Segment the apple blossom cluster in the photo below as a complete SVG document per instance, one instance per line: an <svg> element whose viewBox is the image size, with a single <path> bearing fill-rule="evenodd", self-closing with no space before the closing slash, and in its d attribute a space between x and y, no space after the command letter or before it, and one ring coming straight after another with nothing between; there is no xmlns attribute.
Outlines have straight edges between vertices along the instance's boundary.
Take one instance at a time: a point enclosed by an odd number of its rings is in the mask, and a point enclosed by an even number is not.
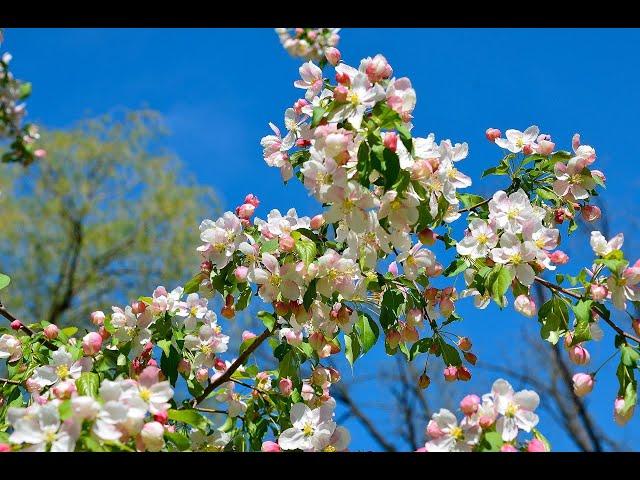
<svg viewBox="0 0 640 480"><path fill-rule="evenodd" d="M9 64L12 59L11 53L5 52L0 57L0 140L11 139L10 151L2 155L2 162L19 162L25 165L30 164L33 160L45 156L45 151L36 147L39 135L37 126L30 124L22 125L26 112L26 105L24 101L31 93L31 84L17 80L9 69ZM0 45L3 38L0 30Z"/></svg>
<svg viewBox="0 0 640 480"><path fill-rule="evenodd" d="M307 60L322 61L326 54L332 55L340 39L338 33L341 28L276 28L275 30L279 38L282 45L291 56L296 57L300 57Z"/></svg>
<svg viewBox="0 0 640 480"><path fill-rule="evenodd" d="M465 396L459 404L463 416L460 422L453 412L446 409L441 409L434 413L426 428L426 434L429 439L423 448L417 450L423 452L470 452L474 451L525 452L545 452L550 450L549 443L541 433L536 429L539 419L535 411L540 401L536 392L529 390L515 392L512 386L504 379L499 379L494 382L490 393L479 396L473 394ZM534 437L526 441L520 440L521 432L532 433Z"/></svg>

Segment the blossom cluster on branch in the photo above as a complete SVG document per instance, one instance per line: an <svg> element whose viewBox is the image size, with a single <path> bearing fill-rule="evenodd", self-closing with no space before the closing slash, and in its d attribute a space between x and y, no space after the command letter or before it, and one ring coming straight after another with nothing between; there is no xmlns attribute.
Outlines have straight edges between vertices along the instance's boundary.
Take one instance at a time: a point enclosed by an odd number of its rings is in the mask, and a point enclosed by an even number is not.
<svg viewBox="0 0 640 480"><path fill-rule="evenodd" d="M586 221L595 221L602 212L589 202L606 180L602 172L591 168L597 157L594 149L573 136L571 152L557 149L551 137L533 126L524 131L487 129L486 138L504 150L499 163L482 174L505 177L505 186L489 199L467 192L473 181L458 168L469 153L468 144L436 139L435 134L414 137L412 119L417 96L408 77L397 77L384 55L364 58L357 68L344 63L335 46L324 49L322 65L334 69L330 76L312 60L301 65L295 87L305 92L284 112L283 129L270 123L272 133L261 139L265 164L279 169L285 183L297 178L320 204L317 215L300 217L295 209L269 211L265 219L255 215L261 201L250 193L236 209L200 223L200 270L189 282L170 291L161 286L126 306L90 315L96 330L76 339L76 327L61 328L46 322L22 323L0 303L0 314L9 320L14 331L1 334L0 357L7 360L8 379L0 379L0 448L7 450L118 450L345 451L351 434L335 421L336 402L330 391L342 376L326 359L342 354L352 367L382 339L387 355L400 355L410 362L426 359L423 372L415 381L422 388L428 388L427 362L440 362L445 381L469 381L477 358L471 339L453 332L463 322L455 304L469 297L480 310L492 302L503 310L511 301L515 310L528 317L538 315L543 339L555 344L562 338L570 360L581 366L590 362L587 342L603 338L602 322L614 332L620 387L613 406L617 423L625 424L635 407L640 322L631 318L632 333L615 321L607 305L623 311L639 298L640 262L630 266L622 251L622 235L607 241L598 231L590 235L595 261L576 275L556 274L555 283L542 277L570 260L559 248L562 236L576 231L578 214ZM484 396L469 395L461 401L462 421L448 410L439 410L427 425L425 451L548 451L550 445L537 429L538 394L527 390L517 392L502 378ZM231 338L222 331L257 296L268 308L256 314L264 326L262 333L243 332L236 356L229 356ZM592 391L597 370L574 375L574 392L581 397ZM538 307L530 294L535 283L551 291L551 300ZM300 43L316 31L315 40L336 34L330 29L295 30ZM253 354L259 348L271 350L272 363L261 367ZM459 242L452 238L452 223L462 219L468 226ZM450 278L463 275L466 288L458 292ZM446 267L439 261L448 249L456 256ZM524 441L520 432L531 433L534 437Z"/></svg>

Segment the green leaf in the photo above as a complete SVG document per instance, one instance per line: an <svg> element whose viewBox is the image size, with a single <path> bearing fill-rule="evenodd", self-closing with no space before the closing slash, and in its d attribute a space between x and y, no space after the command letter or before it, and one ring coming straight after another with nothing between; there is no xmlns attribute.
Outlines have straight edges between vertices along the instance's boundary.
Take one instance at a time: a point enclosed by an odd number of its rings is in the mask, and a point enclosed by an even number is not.
<svg viewBox="0 0 640 480"><path fill-rule="evenodd" d="M499 264L494 267L485 280L485 290L491 293L491 297L499 306L503 307L505 306L504 297L511 284L512 279L510 271L506 268Z"/></svg>
<svg viewBox="0 0 640 480"><path fill-rule="evenodd" d="M580 300L572 309L576 318L576 324L572 344L574 345L591 339L590 323L592 318L591 310L593 302L592 300Z"/></svg>
<svg viewBox="0 0 640 480"><path fill-rule="evenodd" d="M276 319L271 313L264 311L258 311L257 316L263 323L269 331L273 331L274 327L276 323Z"/></svg>
<svg viewBox="0 0 640 480"><path fill-rule="evenodd" d="M169 356L170 354L171 341L166 339L161 339L163 340L158 340L156 343L158 347L160 347L165 354L165 355Z"/></svg>
<svg viewBox="0 0 640 480"><path fill-rule="evenodd" d="M252 290L248 285L241 293L235 305L236 311L241 311L247 308L249 304L252 294Z"/></svg>
<svg viewBox="0 0 640 480"><path fill-rule="evenodd" d="M180 353L176 349L173 345L170 348L169 355L167 355L163 352L161 359L160 366L162 370L168 377L171 384L172 384L174 387L178 376L178 372L177 370L178 364L182 357Z"/></svg>
<svg viewBox="0 0 640 480"><path fill-rule="evenodd" d="M0 273L0 290L1 290L7 287L10 283L10 277L4 274Z"/></svg>
<svg viewBox="0 0 640 480"><path fill-rule="evenodd" d="M202 274L198 273L184 285L184 292L183 292L185 295L193 293L197 293L199 290L200 284L202 280Z"/></svg>
<svg viewBox="0 0 640 480"><path fill-rule="evenodd" d="M551 451L551 445L547 438L537 429L533 427L532 432L533 433L535 438L541 441L544 445L547 451Z"/></svg>
<svg viewBox="0 0 640 480"><path fill-rule="evenodd" d="M205 431L207 430L209 423L206 417L205 417L196 411L192 409L179 410L175 409L168 409L168 418L172 420L188 424L200 430Z"/></svg>
<svg viewBox="0 0 640 480"><path fill-rule="evenodd" d="M345 355L351 366L352 367L361 354L361 347L359 339L357 334L355 330L348 334L344 334L345 346Z"/></svg>
<svg viewBox="0 0 640 480"><path fill-rule="evenodd" d="M311 127L313 128L317 126L320 122L323 116L326 112L325 108L319 107L314 107L313 110Z"/></svg>
<svg viewBox="0 0 640 480"><path fill-rule="evenodd" d="M490 431L485 433L482 441L480 447L481 451L488 452L499 452L501 448L504 443L501 436L498 432L494 431Z"/></svg>
<svg viewBox="0 0 640 480"><path fill-rule="evenodd" d="M455 276L470 267L468 260L461 258L455 260L444 270L443 275L447 277Z"/></svg>
<svg viewBox="0 0 640 480"><path fill-rule="evenodd" d="M306 310L308 310L316 297L316 293L317 279L313 279L310 283L303 297L303 305Z"/></svg>
<svg viewBox="0 0 640 480"><path fill-rule="evenodd" d="M299 362L295 350L290 349L283 357L279 364L279 374L280 378L289 377L294 383L297 382L299 375Z"/></svg>
<svg viewBox="0 0 640 480"><path fill-rule="evenodd" d="M625 389L624 400L625 403L621 413L623 415L627 414L637 403L637 396L636 383L637 382L633 381L628 383Z"/></svg>
<svg viewBox="0 0 640 480"><path fill-rule="evenodd" d="M357 169L359 181L364 187L369 187L369 176L372 170L369 155L370 157L370 150L366 142L364 140L360 145L358 150L357 157Z"/></svg>
<svg viewBox="0 0 640 480"><path fill-rule="evenodd" d="M365 313L359 312L357 321L355 325L361 344L363 355L369 351L376 343L379 337L379 327L371 317Z"/></svg>
<svg viewBox="0 0 640 480"><path fill-rule="evenodd" d="M316 246L314 242L310 240L305 237L300 237L300 239L295 242L295 247L296 251L305 264L307 266L315 260L317 252Z"/></svg>
<svg viewBox="0 0 640 480"><path fill-rule="evenodd" d="M606 266L611 272L618 272L624 268L628 263L625 259L609 259L603 258L595 260L594 264L602 264Z"/></svg>
<svg viewBox="0 0 640 480"><path fill-rule="evenodd" d="M278 238L275 238L262 243L261 248L261 252L264 253L271 253L277 250L279 245L279 241Z"/></svg>
<svg viewBox="0 0 640 480"><path fill-rule="evenodd" d="M634 369L637 367L637 363L640 358L640 354L636 350L629 346L624 344L620 346L621 356L621 363L626 366Z"/></svg>
<svg viewBox="0 0 640 480"><path fill-rule="evenodd" d="M485 201L483 197L478 195L465 193L460 193L458 195L465 208L469 208L479 204Z"/></svg>
<svg viewBox="0 0 640 480"><path fill-rule="evenodd" d="M167 442L172 444L180 451L184 451L188 449L191 445L189 438L183 434L178 432L170 432L165 430L164 435Z"/></svg>
<svg viewBox="0 0 640 480"><path fill-rule="evenodd" d="M433 343L433 338L423 338L414 343L410 350L410 356L409 361L411 361L420 353L424 353L428 352L430 348Z"/></svg>
<svg viewBox="0 0 640 480"><path fill-rule="evenodd" d="M100 378L96 373L90 372L86 372L81 374L79 378L75 382L77 390L80 395L85 395L90 396L95 398L97 396L100 383Z"/></svg>
<svg viewBox="0 0 640 480"><path fill-rule="evenodd" d="M68 419L72 417L73 413L73 412L70 400L66 400L62 402L61 402L58 408L60 419L61 420L63 421Z"/></svg>
<svg viewBox="0 0 640 480"><path fill-rule="evenodd" d="M398 310L400 305L404 302L404 298L402 294L396 290L389 289L384 293L381 305L381 310L379 319L382 327L386 331L389 327L393 325L398 317Z"/></svg>
<svg viewBox="0 0 640 480"><path fill-rule="evenodd" d="M566 333L568 329L568 323L569 317L567 304L558 296L554 294L553 298L542 305L538 313L538 321L542 324L541 333L541 337L545 340L555 345L558 341L560 337Z"/></svg>
<svg viewBox="0 0 640 480"><path fill-rule="evenodd" d="M443 360L446 365L460 366L462 363L458 350L453 346L445 342L441 339L439 339Z"/></svg>
<svg viewBox="0 0 640 480"><path fill-rule="evenodd" d="M61 329L62 333L68 337L70 337L74 335L78 332L78 329L79 328L71 326L73 327L68 327Z"/></svg>

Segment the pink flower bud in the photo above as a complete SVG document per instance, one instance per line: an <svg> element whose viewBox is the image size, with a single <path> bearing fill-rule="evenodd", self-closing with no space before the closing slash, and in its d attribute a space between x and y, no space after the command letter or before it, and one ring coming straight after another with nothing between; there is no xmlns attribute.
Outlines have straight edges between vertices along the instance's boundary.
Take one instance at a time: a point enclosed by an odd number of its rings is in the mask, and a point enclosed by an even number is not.
<svg viewBox="0 0 640 480"><path fill-rule="evenodd" d="M56 339L59 333L59 331L58 327L54 324L51 324L44 328L44 334L47 339L52 340Z"/></svg>
<svg viewBox="0 0 640 480"><path fill-rule="evenodd" d="M318 214L311 218L310 222L310 226L312 230L317 230L321 228L324 224L325 222L324 218L322 214Z"/></svg>
<svg viewBox="0 0 640 480"><path fill-rule="evenodd" d="M256 336L257 335L252 332L247 330L244 330L242 334L242 341L245 341L249 339L255 338Z"/></svg>
<svg viewBox="0 0 640 480"><path fill-rule="evenodd" d="M448 382L452 382L456 380L457 378L457 369L455 366L449 365L451 366L446 367L443 372L445 380Z"/></svg>
<svg viewBox="0 0 640 480"><path fill-rule="evenodd" d="M399 274L397 263L394 261L390 263L390 264L388 267L388 272L392 274L394 276L398 276L398 272Z"/></svg>
<svg viewBox="0 0 640 480"><path fill-rule="evenodd" d="M264 452L271 452L269 453L277 452L281 452L281 450L280 446L276 443L272 441L266 441L262 443L261 451Z"/></svg>
<svg viewBox="0 0 640 480"><path fill-rule="evenodd" d="M492 417L488 416L481 416L479 420L479 424L482 429L486 429L490 428L493 424L494 420Z"/></svg>
<svg viewBox="0 0 640 480"><path fill-rule="evenodd" d="M460 408L463 413L467 416L469 416L477 412L479 406L481 402L480 398L476 395L468 395L463 398L460 403Z"/></svg>
<svg viewBox="0 0 640 480"><path fill-rule="evenodd" d="M214 368L215 370L223 372L226 371L227 367L226 363L221 359L220 358L216 358L214 362Z"/></svg>
<svg viewBox="0 0 640 480"><path fill-rule="evenodd" d="M285 334L284 336L286 340L289 345L296 346L300 345L303 341L303 335L302 331L298 332L296 332L292 329L288 329Z"/></svg>
<svg viewBox="0 0 640 480"><path fill-rule="evenodd" d="M237 282L242 283L246 282L248 274L248 267L242 265L235 268L234 272L234 276Z"/></svg>
<svg viewBox="0 0 640 480"><path fill-rule="evenodd" d="M161 411L157 413L153 415L153 417L155 421L164 425L168 422L168 413L165 411Z"/></svg>
<svg viewBox="0 0 640 480"><path fill-rule="evenodd" d="M595 380L592 375L583 373L577 373L572 377L573 385L573 389L576 395L580 397L586 396L588 394L593 390Z"/></svg>
<svg viewBox="0 0 640 480"><path fill-rule="evenodd" d="M82 344L83 352L88 356L93 356L99 352L101 348L103 339L99 333L95 332L90 332L83 337Z"/></svg>
<svg viewBox="0 0 640 480"><path fill-rule="evenodd" d="M383 138L383 142L385 147L391 151L395 153L397 149L398 135L394 132L385 132Z"/></svg>
<svg viewBox="0 0 640 480"><path fill-rule="evenodd" d="M295 239L289 235L284 234L286 235L281 236L279 240L279 247L282 251L286 252L290 252L294 250L295 246Z"/></svg>
<svg viewBox="0 0 640 480"><path fill-rule="evenodd" d="M199 368L196 372L196 378L198 382L205 382L208 378L208 369L204 368Z"/></svg>
<svg viewBox="0 0 640 480"><path fill-rule="evenodd" d="M547 140L540 140L538 143L537 149L537 153L541 154L542 155L550 155L553 151L555 147L555 143Z"/></svg>
<svg viewBox="0 0 640 480"><path fill-rule="evenodd" d="M90 318L91 321L94 325L99 326L103 324L105 319L105 315L104 312L100 311L95 311L91 313Z"/></svg>
<svg viewBox="0 0 640 480"><path fill-rule="evenodd" d="M439 307L440 307L440 311L443 317L447 318L454 312L455 308L455 306L453 302L450 298L446 297L445 297L440 300Z"/></svg>
<svg viewBox="0 0 640 480"><path fill-rule="evenodd" d="M178 372L183 373L189 373L191 369L191 364L188 359L182 358L178 363L177 368Z"/></svg>
<svg viewBox="0 0 640 480"><path fill-rule="evenodd" d="M103 340L107 340L111 335L106 329L103 325L99 327L98 332L101 337Z"/></svg>
<svg viewBox="0 0 640 480"><path fill-rule="evenodd" d="M156 298L162 296L168 296L168 293L165 287L163 286L159 286L154 290L153 295L153 297Z"/></svg>
<svg viewBox="0 0 640 480"><path fill-rule="evenodd" d="M146 450L154 452L160 451L164 446L164 428L162 424L156 421L145 423L141 431L140 436Z"/></svg>
<svg viewBox="0 0 640 480"><path fill-rule="evenodd" d="M38 158L42 158L46 156L47 154L46 150L42 149L36 149L34 152L34 156Z"/></svg>
<svg viewBox="0 0 640 480"><path fill-rule="evenodd" d="M244 201L245 204L250 204L254 206L256 208L259 206L260 202L258 198L258 197L251 193L247 195L246 194ZM302 102L304 102L300 105L305 105L309 103L302 99L295 103Z"/></svg>
<svg viewBox="0 0 640 480"><path fill-rule="evenodd" d="M390 77L392 73L392 69L383 55L377 54L374 58L370 60L366 66L365 71L370 81L374 83L379 81Z"/></svg>
<svg viewBox="0 0 640 480"><path fill-rule="evenodd" d="M557 250L547 256L550 259L552 263L560 265L563 265L569 262L569 256L561 250Z"/></svg>
<svg viewBox="0 0 640 480"><path fill-rule="evenodd" d="M430 420L427 426L426 432L432 439L436 439L442 437L445 433L439 428L438 424L434 420Z"/></svg>
<svg viewBox="0 0 640 480"><path fill-rule="evenodd" d="M309 102L305 99L300 98L296 101L293 106L294 111L297 115L301 115L302 113L302 109L308 105L309 105ZM249 194L245 199L245 203L254 203L248 200L249 196L251 196L255 199L258 204L254 204L254 205L257 209L259 203L256 197L255 197L251 194Z"/></svg>
<svg viewBox="0 0 640 480"><path fill-rule="evenodd" d="M333 96L336 102L343 103L347 101L348 94L349 92L348 88L342 85L337 85L339 86L336 86L333 92Z"/></svg>
<svg viewBox="0 0 640 480"><path fill-rule="evenodd" d="M617 424L623 427L632 417L635 409L635 405L630 408L626 413L622 413L625 408L625 401L623 397L617 397L614 403L614 419Z"/></svg>
<svg viewBox="0 0 640 480"><path fill-rule="evenodd" d="M282 395L287 396L287 397L291 395L293 389L293 385L292 381L288 378L281 378L278 385L279 385L279 389Z"/></svg>
<svg viewBox="0 0 640 480"><path fill-rule="evenodd" d="M501 132L499 129L493 128L488 128L485 133L487 139L491 142L495 142L496 139L501 137Z"/></svg>
<svg viewBox="0 0 640 480"><path fill-rule="evenodd" d="M253 215L255 211L255 206L249 203L246 203L241 205L241 206L237 208L237 216L242 219L250 219Z"/></svg>
<svg viewBox="0 0 640 480"><path fill-rule="evenodd" d="M535 302L532 297L522 294L516 298L514 302L514 306L515 310L523 315L528 317L532 317L536 314L537 308Z"/></svg>
<svg viewBox="0 0 640 480"><path fill-rule="evenodd" d="M419 339L419 334L417 330L414 326L406 325L402 330L401 336L404 342L417 342Z"/></svg>
<svg viewBox="0 0 640 480"><path fill-rule="evenodd" d="M430 277L435 277L439 276L442 272L443 270L443 266L439 262L435 262L435 263L428 265L425 269L425 273Z"/></svg>
<svg viewBox="0 0 640 480"><path fill-rule="evenodd" d="M17 331L21 329L22 325L22 324L19 320L15 320L10 323L10 327L14 330Z"/></svg>
<svg viewBox="0 0 640 480"><path fill-rule="evenodd" d="M533 147L529 144L525 145L524 144L523 150L522 150L525 155L531 155L529 154L533 153Z"/></svg>
<svg viewBox="0 0 640 480"><path fill-rule="evenodd" d="M328 47L325 52L325 56L328 62L333 66L335 66L340 62L341 58L341 53L337 48L333 47Z"/></svg>
<svg viewBox="0 0 640 480"><path fill-rule="evenodd" d="M511 444L506 443L502 445L500 449L500 452L510 453L514 452L518 452L518 450Z"/></svg>
<svg viewBox="0 0 640 480"><path fill-rule="evenodd" d="M132 309L132 313L136 314L134 315L143 314L145 311L147 306L144 302L140 301L133 301L131 305Z"/></svg>
<svg viewBox="0 0 640 480"><path fill-rule="evenodd" d="M587 349L580 344L574 346L569 348L569 357L571 361L577 365L584 365L590 362L590 355Z"/></svg>
<svg viewBox="0 0 640 480"><path fill-rule="evenodd" d="M349 86L351 82L349 75L345 73L337 72L335 77L337 82L340 84L345 86ZM334 89L334 93L335 95L335 91Z"/></svg>
<svg viewBox="0 0 640 480"><path fill-rule="evenodd" d="M541 440L533 438L527 445L527 452L547 452L547 450L544 444Z"/></svg>
<svg viewBox="0 0 640 480"><path fill-rule="evenodd" d="M396 348L399 344L401 340L401 336L399 332L396 330L389 330L386 335L386 339L389 346L392 349Z"/></svg>
<svg viewBox="0 0 640 480"><path fill-rule="evenodd" d="M593 300L598 301L604 300L607 296L608 294L608 290L606 286L597 284L593 284L591 285L590 286L590 293Z"/></svg>
<svg viewBox="0 0 640 480"><path fill-rule="evenodd" d="M429 228L425 228L425 229L419 232L418 235L419 240L423 245L430 246L434 244L436 242L437 238L437 234Z"/></svg>
<svg viewBox="0 0 640 480"><path fill-rule="evenodd" d="M68 399L77 391L75 383L73 380L68 380L66 381L60 382L54 386L51 390L53 394L57 399L64 400Z"/></svg>
<svg viewBox="0 0 640 480"><path fill-rule="evenodd" d="M590 222L597 220L601 217L601 210L598 206L592 205L587 205L581 208L581 212L582 216L585 221Z"/></svg>

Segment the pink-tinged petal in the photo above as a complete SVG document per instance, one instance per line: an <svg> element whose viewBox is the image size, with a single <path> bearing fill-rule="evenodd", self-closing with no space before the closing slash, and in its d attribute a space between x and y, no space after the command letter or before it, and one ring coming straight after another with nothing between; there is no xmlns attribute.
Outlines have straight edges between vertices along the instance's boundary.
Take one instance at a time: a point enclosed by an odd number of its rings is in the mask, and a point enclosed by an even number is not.
<svg viewBox="0 0 640 480"><path fill-rule="evenodd" d="M569 191L569 188L571 185L568 181L564 180L556 180L553 185L553 190L555 194L561 197L562 197L566 196Z"/></svg>
<svg viewBox="0 0 640 480"><path fill-rule="evenodd" d="M523 390L518 392L514 396L514 401L522 408L526 410L533 411L539 406L540 400L539 396L536 392L529 390Z"/></svg>

